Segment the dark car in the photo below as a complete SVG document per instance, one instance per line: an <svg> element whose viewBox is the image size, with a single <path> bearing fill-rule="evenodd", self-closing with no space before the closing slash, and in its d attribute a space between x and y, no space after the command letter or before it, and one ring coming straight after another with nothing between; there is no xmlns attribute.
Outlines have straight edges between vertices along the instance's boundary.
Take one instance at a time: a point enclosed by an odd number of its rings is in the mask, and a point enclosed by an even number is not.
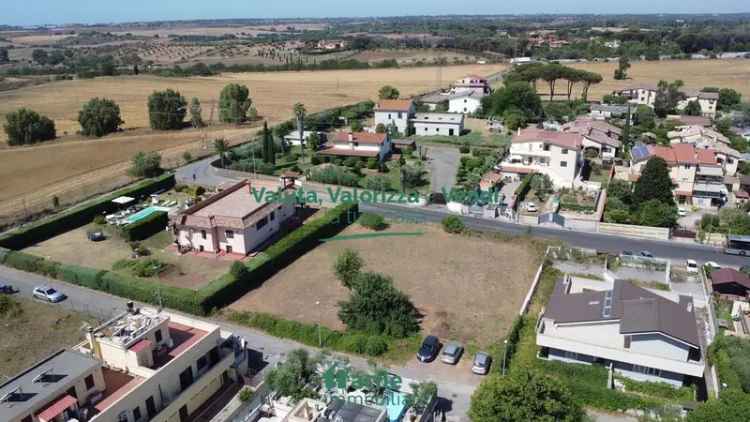
<svg viewBox="0 0 750 422"><path fill-rule="evenodd" d="M436 358L440 347L440 343L437 337L430 335L425 338L417 354L417 358L422 362L430 362Z"/></svg>
<svg viewBox="0 0 750 422"><path fill-rule="evenodd" d="M643 257L650 258L654 258L654 256L650 251L644 250L645 251L641 251L640 254Z"/></svg>
<svg viewBox="0 0 750 422"><path fill-rule="evenodd" d="M103 231L99 230L93 230L87 232L87 238L92 241L96 242L106 240L106 236Z"/></svg>
<svg viewBox="0 0 750 422"><path fill-rule="evenodd" d="M434 192L430 194L428 199L430 204L434 204L445 205L447 202L444 194L440 192Z"/></svg>
<svg viewBox="0 0 750 422"><path fill-rule="evenodd" d="M1 281L0 283L0 293L8 294L12 294L15 293L15 290L11 285L7 284L3 284Z"/></svg>

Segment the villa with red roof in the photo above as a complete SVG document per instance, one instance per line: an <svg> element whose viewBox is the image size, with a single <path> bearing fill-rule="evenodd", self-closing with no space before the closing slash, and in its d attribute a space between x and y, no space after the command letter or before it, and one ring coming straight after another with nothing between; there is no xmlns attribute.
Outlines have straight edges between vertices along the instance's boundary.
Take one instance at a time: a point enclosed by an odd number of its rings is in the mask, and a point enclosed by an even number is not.
<svg viewBox="0 0 750 422"><path fill-rule="evenodd" d="M55 353L0 385L0 419L4 422L53 422L75 420L94 422L187 421L200 416L210 419L220 407L211 415L206 405L234 386L246 364L246 359L235 359L233 335L216 325L184 316L151 309L137 309L131 301L117 316L100 326L89 330L85 341L71 349Z"/></svg>
<svg viewBox="0 0 750 422"><path fill-rule="evenodd" d="M551 180L555 188L571 188L575 180L579 175L583 162L582 149L583 145L583 137L578 133L553 131L534 128L520 129L517 135L513 137L508 156L496 167L504 177L518 180L524 175L534 173L546 174Z"/></svg>
<svg viewBox="0 0 750 422"><path fill-rule="evenodd" d="M385 160L392 151L392 143L388 133L352 132L344 131L334 133L325 147L317 152L321 155L372 158L376 158L380 161Z"/></svg>

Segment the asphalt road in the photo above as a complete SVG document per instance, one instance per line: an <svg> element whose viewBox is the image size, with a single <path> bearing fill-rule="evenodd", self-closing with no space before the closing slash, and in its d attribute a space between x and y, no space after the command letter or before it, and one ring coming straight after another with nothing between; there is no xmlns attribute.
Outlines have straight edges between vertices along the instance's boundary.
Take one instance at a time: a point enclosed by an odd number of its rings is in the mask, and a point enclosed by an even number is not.
<svg viewBox="0 0 750 422"><path fill-rule="evenodd" d="M457 148L433 146L431 145L426 147L430 165L431 172L431 190L434 192L440 192L444 189L447 191L454 187L457 172L460 160L460 154Z"/></svg>

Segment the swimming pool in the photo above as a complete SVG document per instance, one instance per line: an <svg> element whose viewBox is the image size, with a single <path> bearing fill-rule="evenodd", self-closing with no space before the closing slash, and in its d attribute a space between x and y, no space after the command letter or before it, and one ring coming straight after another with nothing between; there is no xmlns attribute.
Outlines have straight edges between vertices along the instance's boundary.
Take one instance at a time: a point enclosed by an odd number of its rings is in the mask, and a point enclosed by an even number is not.
<svg viewBox="0 0 750 422"><path fill-rule="evenodd" d="M404 393L391 390L387 390L386 405L386 409L389 422L396 422L401 421L404 412L407 406L408 399Z"/></svg>
<svg viewBox="0 0 750 422"><path fill-rule="evenodd" d="M168 212L171 208L156 206L150 206L125 218L128 223L134 223L143 219L158 211Z"/></svg>

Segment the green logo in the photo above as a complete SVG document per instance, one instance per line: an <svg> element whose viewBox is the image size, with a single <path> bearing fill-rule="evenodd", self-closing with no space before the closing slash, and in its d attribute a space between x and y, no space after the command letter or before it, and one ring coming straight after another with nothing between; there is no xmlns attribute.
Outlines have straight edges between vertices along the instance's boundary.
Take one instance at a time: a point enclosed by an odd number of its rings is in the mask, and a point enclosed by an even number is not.
<svg viewBox="0 0 750 422"><path fill-rule="evenodd" d="M373 373L368 373L361 371L355 371L348 367L341 366L337 364L333 364L328 366L322 375L323 386L328 391L331 396L337 396L335 390L346 391L350 389L363 391L367 393L366 401L371 403L382 404L386 401L391 399L391 395L384 393L389 390L394 391L400 391L402 382L401 377L381 369L377 370ZM345 397L339 397L345 400Z"/></svg>

